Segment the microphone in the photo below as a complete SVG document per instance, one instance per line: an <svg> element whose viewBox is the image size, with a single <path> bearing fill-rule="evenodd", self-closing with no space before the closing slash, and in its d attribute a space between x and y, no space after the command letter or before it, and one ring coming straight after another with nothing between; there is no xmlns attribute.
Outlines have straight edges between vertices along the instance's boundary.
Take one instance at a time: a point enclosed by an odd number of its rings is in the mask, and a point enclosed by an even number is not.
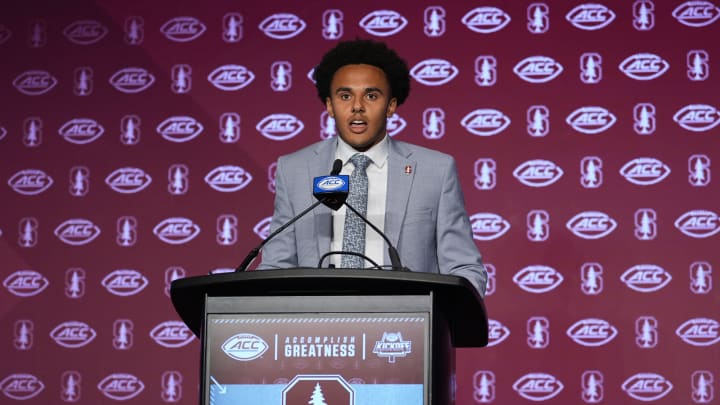
<svg viewBox="0 0 720 405"><path fill-rule="evenodd" d="M337 200L342 199L341 206L344 201L342 197L342 193L336 193L330 192L330 198L326 195L314 196L319 199L310 206L281 226L265 238L258 246L251 250L241 263L236 269L235 272L245 272L249 266L259 253L265 244L316 207L321 204L325 204L326 200L335 199L331 202L334 206ZM330 176L324 176L316 177L313 185L317 187L317 183L325 179L338 175L342 167L342 162L340 159L336 159L333 164ZM345 181L346 187L349 181ZM344 197L347 198L347 192Z"/></svg>
<svg viewBox="0 0 720 405"><path fill-rule="evenodd" d="M359 213L356 209L346 202L349 192L349 176L345 175L338 175L343 162L340 159L336 159L333 166L333 171L330 176L315 177L314 195L319 201L333 210L338 210L343 204L359 217L377 233L384 239L388 247L388 253L391 263L392 270L398 270L409 271L409 269L403 267L397 250L386 235L363 215ZM373 261L361 254L360 255L372 263L379 268ZM352 254L352 252L329 252L332 253ZM327 256L327 254L321 258L320 263Z"/></svg>

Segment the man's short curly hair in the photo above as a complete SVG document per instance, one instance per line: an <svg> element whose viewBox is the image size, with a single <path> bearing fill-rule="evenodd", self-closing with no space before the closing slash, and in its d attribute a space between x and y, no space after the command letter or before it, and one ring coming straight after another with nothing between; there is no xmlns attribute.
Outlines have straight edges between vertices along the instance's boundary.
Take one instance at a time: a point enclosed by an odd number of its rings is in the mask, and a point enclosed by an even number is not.
<svg viewBox="0 0 720 405"><path fill-rule="evenodd" d="M391 97L396 98L398 106L407 99L410 89L410 83L409 70L406 62L384 43L370 40L358 40L340 42L336 47L326 53L319 64L315 68L313 76L319 98L324 103L330 95L330 87L332 79L337 70L346 65L355 64L365 64L374 66L383 70L388 80L391 91Z"/></svg>

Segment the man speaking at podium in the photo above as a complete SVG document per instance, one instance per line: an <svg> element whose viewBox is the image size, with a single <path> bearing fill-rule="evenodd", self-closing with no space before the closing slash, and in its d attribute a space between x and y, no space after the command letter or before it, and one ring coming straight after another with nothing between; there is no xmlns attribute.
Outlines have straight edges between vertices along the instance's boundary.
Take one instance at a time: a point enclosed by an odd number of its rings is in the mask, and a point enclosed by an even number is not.
<svg viewBox="0 0 720 405"><path fill-rule="evenodd" d="M385 249L384 234L396 249L404 266L413 271L462 276L471 282L483 297L485 292L487 275L474 242L454 159L443 153L392 139L387 135L386 121L407 98L410 88L409 70L405 61L383 43L366 40L355 40L340 43L326 54L313 72L318 95L335 123L338 137L316 143L291 154L279 158L276 173L276 193L271 232L285 224L313 203L313 178L328 174L334 166L343 175L349 175L350 190L347 202L354 210L343 207L335 211L320 205L272 239L267 240L259 269L310 267L366 268L375 264L388 267L393 260ZM374 229L352 211L357 211L378 229Z"/></svg>

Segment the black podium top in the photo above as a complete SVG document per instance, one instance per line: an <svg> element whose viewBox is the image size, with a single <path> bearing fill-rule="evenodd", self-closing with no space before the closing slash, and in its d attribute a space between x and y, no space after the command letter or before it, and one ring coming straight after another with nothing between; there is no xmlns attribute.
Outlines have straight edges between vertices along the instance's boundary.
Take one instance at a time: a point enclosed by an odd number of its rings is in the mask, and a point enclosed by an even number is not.
<svg viewBox="0 0 720 405"><path fill-rule="evenodd" d="M391 295L419 295L433 293L439 310L449 323L453 347L485 347L488 342L488 322L483 300L469 281L461 277L426 273L361 269L321 269L299 268L289 269L227 273L176 279L171 286L171 297L174 307L181 318L196 335L200 336L204 310L205 296L276 296Z"/></svg>

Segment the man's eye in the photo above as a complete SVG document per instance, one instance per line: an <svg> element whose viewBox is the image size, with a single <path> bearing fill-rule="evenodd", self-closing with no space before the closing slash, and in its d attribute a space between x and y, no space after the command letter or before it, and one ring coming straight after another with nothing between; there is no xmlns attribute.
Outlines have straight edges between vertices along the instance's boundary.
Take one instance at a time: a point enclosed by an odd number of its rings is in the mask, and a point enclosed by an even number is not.
<svg viewBox="0 0 720 405"><path fill-rule="evenodd" d="M378 98L378 96L377 95L373 93L368 93L366 97L371 100L374 100Z"/></svg>
<svg viewBox="0 0 720 405"><path fill-rule="evenodd" d="M340 97L341 100L348 100L350 99L350 95L348 94L341 94Z"/></svg>

